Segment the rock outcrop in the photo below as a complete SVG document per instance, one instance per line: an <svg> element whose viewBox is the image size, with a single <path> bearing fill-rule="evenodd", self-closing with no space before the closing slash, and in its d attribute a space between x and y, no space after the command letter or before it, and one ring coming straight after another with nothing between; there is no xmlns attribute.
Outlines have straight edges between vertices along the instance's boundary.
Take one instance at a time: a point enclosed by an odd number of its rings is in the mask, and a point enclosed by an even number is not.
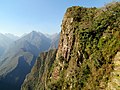
<svg viewBox="0 0 120 90"><path fill-rule="evenodd" d="M112 3L102 8L87 8L76 6L68 8L65 14L64 18L62 22L62 28L58 49L55 60L50 69L48 69L47 77L42 78L45 81L43 82L36 83L34 87L33 85L35 84L28 85L27 84L26 79L24 84L23 85L22 90L104 90L109 89L107 90L112 90L117 87L118 88L114 90L119 90L120 86L119 85L119 73L120 75L118 68L119 68L119 63L120 41L120 2L115 2L117 3ZM35 82L39 80L41 78L35 77L36 78L30 82ZM40 68L39 67L39 72L44 71L45 73L45 70ZM113 82L117 83L115 87ZM35 72L34 71L30 72L35 74ZM114 75L112 77L112 74L116 74ZM30 87L30 88L24 88L26 87ZM117 74L118 78L115 75ZM118 66L116 66L116 62L117 64ZM39 87L41 88L36 88Z"/></svg>

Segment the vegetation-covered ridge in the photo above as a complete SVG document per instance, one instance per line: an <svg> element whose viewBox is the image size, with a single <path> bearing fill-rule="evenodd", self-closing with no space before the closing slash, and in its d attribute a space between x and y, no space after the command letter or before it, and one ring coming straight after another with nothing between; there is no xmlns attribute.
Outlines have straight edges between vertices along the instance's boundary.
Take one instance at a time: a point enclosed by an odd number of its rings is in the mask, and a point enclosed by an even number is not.
<svg viewBox="0 0 120 90"><path fill-rule="evenodd" d="M54 62L50 68L48 70L47 77L42 78L45 80L44 83L38 82L34 88L26 88L21 90L115 90L113 89L118 90L120 89L120 72L119 68L120 62L120 2L117 2L109 4L102 8L88 8L76 6L68 8L63 19L61 28L62 28L59 44L57 53ZM40 79L36 77L35 78L36 80L31 81L33 82L37 82L35 81ZM39 69L39 73L40 72L44 69ZM26 84L23 84L24 87L26 87ZM34 84L28 84L31 86ZM38 89L37 87L43 87ZM30 73L34 73L36 72L32 72Z"/></svg>
<svg viewBox="0 0 120 90"><path fill-rule="evenodd" d="M55 49L53 50L49 50L51 51L41 53L37 59L35 64L32 69L30 74L28 74L22 86L22 90L38 90L43 89L44 90L46 80L47 76L47 74L48 74L53 63L55 59L57 50Z"/></svg>

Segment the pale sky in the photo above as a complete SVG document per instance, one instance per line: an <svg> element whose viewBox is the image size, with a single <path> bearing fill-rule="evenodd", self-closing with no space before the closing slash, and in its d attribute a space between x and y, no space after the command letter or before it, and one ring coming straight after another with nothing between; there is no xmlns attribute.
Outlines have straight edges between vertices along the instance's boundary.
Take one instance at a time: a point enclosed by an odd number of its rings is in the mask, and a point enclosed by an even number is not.
<svg viewBox="0 0 120 90"><path fill-rule="evenodd" d="M19 36L25 33L28 33L34 30L37 31L44 33L52 34L58 32L60 32L61 28L61 26L60 28L62 22L63 16L67 8L71 6L76 6L93 7L101 7L110 2L114 0L0 0L0 33L11 33Z"/></svg>

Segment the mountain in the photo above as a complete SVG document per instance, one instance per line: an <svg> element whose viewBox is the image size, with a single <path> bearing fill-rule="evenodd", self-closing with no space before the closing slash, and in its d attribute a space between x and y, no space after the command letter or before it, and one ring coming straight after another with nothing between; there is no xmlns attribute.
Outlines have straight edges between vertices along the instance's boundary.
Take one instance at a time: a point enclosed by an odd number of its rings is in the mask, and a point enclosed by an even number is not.
<svg viewBox="0 0 120 90"><path fill-rule="evenodd" d="M62 22L62 27L61 25L62 30L60 35L60 39L58 49L56 55L52 54L50 59L49 61L53 62L51 66L49 67L48 68L49 65L44 62L48 61L46 59L46 55L43 55L42 59L38 58L34 67L30 73L26 78L21 88L21 90L120 90L120 36L120 2L114 2L116 3L111 3L101 8L87 8L83 7L75 6L68 8L64 16L64 18ZM55 59L53 60L52 55L54 55Z"/></svg>
<svg viewBox="0 0 120 90"><path fill-rule="evenodd" d="M10 38L5 35L0 33L0 57L4 52L14 40Z"/></svg>
<svg viewBox="0 0 120 90"><path fill-rule="evenodd" d="M4 35L9 38L13 40L14 40L14 41L19 39L19 37L9 33L5 33Z"/></svg>
<svg viewBox="0 0 120 90"><path fill-rule="evenodd" d="M60 37L60 33L55 33L57 34L54 34L49 37L51 40L51 44L49 50L51 49L55 49L58 48L59 39Z"/></svg>
<svg viewBox="0 0 120 90"><path fill-rule="evenodd" d="M30 71L37 57L40 52L47 51L51 45L51 39L46 37L45 35L39 32L33 31L32 32L15 41L15 42L10 45L10 46L2 56L1 58L0 67L0 89L5 90L9 90L7 89L14 90L19 90L21 85L22 84L25 77ZM7 84L7 88L6 86Z"/></svg>
<svg viewBox="0 0 120 90"><path fill-rule="evenodd" d="M28 74L25 80L26 81L25 85L25 89L23 85L22 88L23 86L23 90L28 90L26 88L30 89L29 90L33 89L31 90L35 90L35 89L38 90L41 88L39 87L36 89L35 86L36 85L39 83L41 83L41 85L45 86L43 85L45 84L40 82L44 82L45 80L44 76L45 77L47 77L47 73L49 72L48 68L50 68L53 63L55 59L57 50L55 49L53 50L51 50L47 52L40 53L39 57L38 57L34 66L32 69L30 74ZM33 81L34 80L34 82L30 82ZM39 80L37 79L40 78ZM42 77L44 78L41 78Z"/></svg>
<svg viewBox="0 0 120 90"><path fill-rule="evenodd" d="M49 50L51 49L55 49L58 48L59 39L60 37L60 33L54 33L56 34L48 35L50 34L45 34L45 36L51 40L51 44Z"/></svg>

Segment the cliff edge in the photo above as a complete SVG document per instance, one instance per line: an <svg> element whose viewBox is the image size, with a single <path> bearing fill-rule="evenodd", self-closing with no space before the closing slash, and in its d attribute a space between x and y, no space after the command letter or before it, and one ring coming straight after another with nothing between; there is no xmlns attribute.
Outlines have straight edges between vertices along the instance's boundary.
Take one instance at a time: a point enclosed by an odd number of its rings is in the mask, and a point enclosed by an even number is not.
<svg viewBox="0 0 120 90"><path fill-rule="evenodd" d="M83 7L75 6L68 8L65 14L63 19L61 29L62 27L59 44L55 59L51 66L48 70L47 77L43 77L41 78L45 80L44 81L37 83L36 83L34 87L33 84L29 84L29 89L27 85L28 84L23 84L22 90L114 90L112 89L119 90L120 88L120 69L119 71L120 65L120 4L119 2L115 2L107 5L105 7L99 8L87 8ZM30 82L35 82L39 80L40 78L38 77L34 77L36 78ZM38 68L39 72L44 71L44 69ZM33 70L31 73L35 73ZM23 88L26 87L27 86L27 88ZM47 64L42 64L45 65Z"/></svg>

